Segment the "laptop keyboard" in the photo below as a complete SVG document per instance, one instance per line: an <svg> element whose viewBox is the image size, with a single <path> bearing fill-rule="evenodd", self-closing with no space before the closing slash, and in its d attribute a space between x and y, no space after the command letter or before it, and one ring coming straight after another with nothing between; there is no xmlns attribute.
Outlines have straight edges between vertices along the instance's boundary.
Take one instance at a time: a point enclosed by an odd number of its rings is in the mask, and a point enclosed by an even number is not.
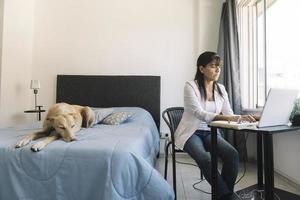
<svg viewBox="0 0 300 200"><path fill-rule="evenodd" d="M239 124L247 124L254 125L258 125L258 121L254 122L242 121L236 123Z"/></svg>

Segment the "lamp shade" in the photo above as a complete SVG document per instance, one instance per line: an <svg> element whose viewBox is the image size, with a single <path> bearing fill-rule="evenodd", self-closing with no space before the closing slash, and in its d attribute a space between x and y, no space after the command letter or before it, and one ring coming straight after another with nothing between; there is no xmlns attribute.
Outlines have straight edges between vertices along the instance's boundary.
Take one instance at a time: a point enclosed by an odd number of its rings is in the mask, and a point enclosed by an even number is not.
<svg viewBox="0 0 300 200"><path fill-rule="evenodd" d="M30 88L33 89L40 89L40 81L38 80L31 80Z"/></svg>

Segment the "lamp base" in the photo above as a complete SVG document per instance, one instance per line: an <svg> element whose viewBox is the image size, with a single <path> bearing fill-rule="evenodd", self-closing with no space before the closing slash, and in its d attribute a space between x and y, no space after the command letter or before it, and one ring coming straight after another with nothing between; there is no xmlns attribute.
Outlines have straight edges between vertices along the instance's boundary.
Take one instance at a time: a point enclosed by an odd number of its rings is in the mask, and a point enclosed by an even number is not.
<svg viewBox="0 0 300 200"><path fill-rule="evenodd" d="M35 98L35 105L34 109L37 110L37 90L35 88L34 92Z"/></svg>

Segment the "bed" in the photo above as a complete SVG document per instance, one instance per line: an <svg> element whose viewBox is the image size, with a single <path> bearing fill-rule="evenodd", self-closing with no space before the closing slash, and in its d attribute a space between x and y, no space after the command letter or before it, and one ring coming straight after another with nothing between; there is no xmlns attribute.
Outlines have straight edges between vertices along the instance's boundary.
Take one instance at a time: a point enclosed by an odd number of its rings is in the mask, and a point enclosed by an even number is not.
<svg viewBox="0 0 300 200"><path fill-rule="evenodd" d="M15 150L14 145L23 135L41 128L41 123L35 123L0 129L0 199L19 200L54 200L67 200L109 200L126 199L135 200L152 199L163 200L174 199L174 194L170 186L154 168L155 161L159 151L159 134L158 130L160 119L160 77L154 76L95 76L57 75L57 102L65 102L73 104L87 105L96 108L103 108L112 107L115 112L131 112L135 114L121 125L110 125L96 124L92 128L82 129L76 134L77 141L69 143L59 140L50 144L40 152L36 153L32 152L29 145Z"/></svg>

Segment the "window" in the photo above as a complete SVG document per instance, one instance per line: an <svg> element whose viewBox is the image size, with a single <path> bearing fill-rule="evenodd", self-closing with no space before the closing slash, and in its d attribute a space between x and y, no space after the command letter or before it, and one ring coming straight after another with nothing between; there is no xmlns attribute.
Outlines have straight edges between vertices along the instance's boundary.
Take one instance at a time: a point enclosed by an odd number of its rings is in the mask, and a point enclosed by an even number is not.
<svg viewBox="0 0 300 200"><path fill-rule="evenodd" d="M266 34L267 39L266 46L267 52L266 56L267 62L267 87L268 89L273 87L284 88L300 89L300 64L297 59L299 57L300 33L300 29L298 25L300 18L299 8L300 8L300 0L277 0L272 6L267 9Z"/></svg>
<svg viewBox="0 0 300 200"><path fill-rule="evenodd" d="M296 11L300 6L300 0L236 0L238 19L240 48L241 70L241 79L242 101L243 108L256 108L264 105L267 92L270 88L300 88L300 65L297 60L298 48L300 44L300 28L296 24L300 17L300 13Z"/></svg>

